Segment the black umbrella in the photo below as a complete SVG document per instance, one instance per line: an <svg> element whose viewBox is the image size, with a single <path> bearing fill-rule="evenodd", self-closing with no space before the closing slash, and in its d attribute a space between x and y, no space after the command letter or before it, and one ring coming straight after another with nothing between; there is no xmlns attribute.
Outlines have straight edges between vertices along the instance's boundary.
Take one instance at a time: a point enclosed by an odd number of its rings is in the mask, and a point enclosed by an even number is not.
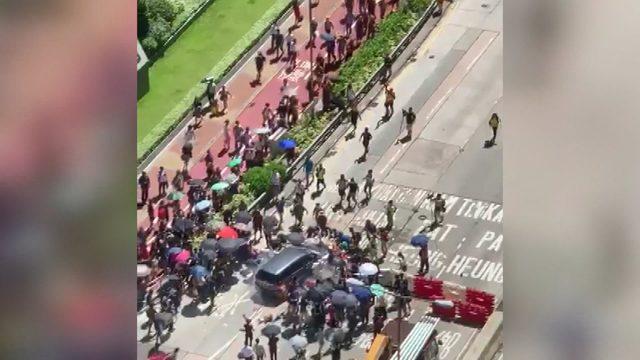
<svg viewBox="0 0 640 360"><path fill-rule="evenodd" d="M346 300L345 307L349 307L354 308L352 307L357 307L359 303L358 299L352 294L348 294Z"/></svg>
<svg viewBox="0 0 640 360"><path fill-rule="evenodd" d="M277 226L279 222L277 218L275 216L271 215L270 216L266 216L263 220L263 226L269 227L273 227Z"/></svg>
<svg viewBox="0 0 640 360"><path fill-rule="evenodd" d="M272 337L276 336L281 333L281 327L275 324L269 324L262 329L262 334L267 337Z"/></svg>
<svg viewBox="0 0 640 360"><path fill-rule="evenodd" d="M200 246L200 248L204 250L205 251L215 251L217 248L217 242L215 239L211 238L206 238L208 239L203 240Z"/></svg>
<svg viewBox="0 0 640 360"><path fill-rule="evenodd" d="M186 183L191 186L203 186L206 182L202 179L191 179Z"/></svg>
<svg viewBox="0 0 640 360"><path fill-rule="evenodd" d="M155 320L159 322L163 325L163 329L169 326L173 321L173 314L169 312L161 312L157 314L156 313Z"/></svg>
<svg viewBox="0 0 640 360"><path fill-rule="evenodd" d="M298 246L303 244L305 240L305 235L300 232L293 232L289 234L288 233L287 240L293 245L294 245Z"/></svg>
<svg viewBox="0 0 640 360"><path fill-rule="evenodd" d="M346 306L347 304L348 295L349 294L344 291L340 290L336 290L331 293L331 301L333 305L338 306Z"/></svg>
<svg viewBox="0 0 640 360"><path fill-rule="evenodd" d="M344 331L345 330L343 330L339 328L329 328L324 331L325 340L326 339L330 341L335 344L340 343L344 340L346 335Z"/></svg>
<svg viewBox="0 0 640 360"><path fill-rule="evenodd" d="M247 243L247 240L243 238L232 239L230 238L226 238L218 241L218 248L223 252L227 254L233 253L237 250L243 245Z"/></svg>
<svg viewBox="0 0 640 360"><path fill-rule="evenodd" d="M252 221L252 216L246 211L240 211L236 214L235 219L235 221L238 223L242 223L247 224Z"/></svg>
<svg viewBox="0 0 640 360"><path fill-rule="evenodd" d="M317 303L322 302L326 298L326 294L322 293L324 292L319 291L315 288L310 288L312 289L308 290L305 296L308 300Z"/></svg>
<svg viewBox="0 0 640 360"><path fill-rule="evenodd" d="M202 253L201 261L204 263L210 262L214 261L217 257L217 252L214 250L204 250Z"/></svg>
<svg viewBox="0 0 640 360"><path fill-rule="evenodd" d="M190 220L185 218L177 218L179 219L174 219L171 226L174 231L182 234L186 234L193 230L194 226L194 222Z"/></svg>

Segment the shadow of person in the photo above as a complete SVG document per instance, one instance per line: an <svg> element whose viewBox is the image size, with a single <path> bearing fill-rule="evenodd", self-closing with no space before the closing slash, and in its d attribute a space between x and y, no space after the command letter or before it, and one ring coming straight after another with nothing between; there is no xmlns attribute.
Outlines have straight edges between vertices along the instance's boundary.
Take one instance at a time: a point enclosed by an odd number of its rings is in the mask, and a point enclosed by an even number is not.
<svg viewBox="0 0 640 360"><path fill-rule="evenodd" d="M484 144L483 148L487 149L493 147L495 144L495 142L493 142L490 140L486 140L484 143Z"/></svg>
<svg viewBox="0 0 640 360"><path fill-rule="evenodd" d="M355 138L355 128L354 130L350 132L346 135L345 140L348 141L354 138Z"/></svg>
<svg viewBox="0 0 640 360"><path fill-rule="evenodd" d="M407 135L405 136L404 137L397 140L397 143L403 144L411 140L411 136Z"/></svg>
<svg viewBox="0 0 640 360"><path fill-rule="evenodd" d="M259 85L261 85L261 81L256 79L254 79L254 80L250 82L250 86L253 88L254 88Z"/></svg>
<svg viewBox="0 0 640 360"><path fill-rule="evenodd" d="M358 158L353 162L357 164L358 164L362 163L366 161L366 155L362 155L362 156Z"/></svg>
<svg viewBox="0 0 640 360"><path fill-rule="evenodd" d="M311 193L311 199L314 200L319 197L322 193L324 189L320 190L318 190Z"/></svg>
<svg viewBox="0 0 640 360"><path fill-rule="evenodd" d="M227 153L229 149L227 149L223 148L217 155L217 157L221 158L222 157Z"/></svg>
<svg viewBox="0 0 640 360"><path fill-rule="evenodd" d="M391 116L383 115L380 120L376 123L376 125L375 129L377 129L382 125L389 121Z"/></svg>

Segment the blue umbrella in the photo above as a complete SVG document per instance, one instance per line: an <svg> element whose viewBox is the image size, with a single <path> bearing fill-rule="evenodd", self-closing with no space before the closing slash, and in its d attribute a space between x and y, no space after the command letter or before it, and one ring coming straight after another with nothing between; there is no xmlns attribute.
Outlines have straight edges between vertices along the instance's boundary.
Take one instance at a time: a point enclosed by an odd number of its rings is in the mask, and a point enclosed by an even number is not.
<svg viewBox="0 0 640 360"><path fill-rule="evenodd" d="M201 278L206 276L207 274L207 270L204 266L198 265L196 265L190 268L190 274L195 277L197 278Z"/></svg>
<svg viewBox="0 0 640 360"><path fill-rule="evenodd" d="M368 288L362 286L358 286L357 285L353 286L350 286L351 292L360 302L365 301L371 298L372 294Z"/></svg>
<svg viewBox="0 0 640 360"><path fill-rule="evenodd" d="M335 36L331 34L326 32L322 32L320 35L320 38L325 41L331 41L335 40Z"/></svg>
<svg viewBox="0 0 640 360"><path fill-rule="evenodd" d="M209 200L203 200L197 203L196 202L195 209L197 211L202 211L208 208L212 205L212 202Z"/></svg>
<svg viewBox="0 0 640 360"><path fill-rule="evenodd" d="M292 149L296 147L296 142L292 139L282 139L284 140L280 140L278 144L280 148L281 148L284 150L288 150Z"/></svg>
<svg viewBox="0 0 640 360"><path fill-rule="evenodd" d="M428 244L429 238L426 234L421 234L416 235L411 238L410 243L413 246L420 247L425 246Z"/></svg>
<svg viewBox="0 0 640 360"><path fill-rule="evenodd" d="M173 248L169 248L166 254L168 255L166 256L171 256L169 255L180 253L182 250L182 248L178 247L171 247Z"/></svg>
<svg viewBox="0 0 640 360"><path fill-rule="evenodd" d="M340 243L341 242L345 242L350 243L351 241L351 237L345 234L341 234L339 238Z"/></svg>

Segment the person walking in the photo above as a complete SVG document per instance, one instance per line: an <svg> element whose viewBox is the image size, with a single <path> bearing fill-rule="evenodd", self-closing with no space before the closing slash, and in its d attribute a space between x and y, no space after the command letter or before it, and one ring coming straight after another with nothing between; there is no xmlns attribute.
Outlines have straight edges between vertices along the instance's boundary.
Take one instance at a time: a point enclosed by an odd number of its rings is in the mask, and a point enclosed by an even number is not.
<svg viewBox="0 0 640 360"><path fill-rule="evenodd" d="M148 330L147 335L147 337L149 337L151 333L152 328L154 328L154 325L156 321L156 316L157 312L154 307L153 305L149 305L146 310L146 315L148 319L147 323L144 325L146 325Z"/></svg>
<svg viewBox="0 0 640 360"><path fill-rule="evenodd" d="M158 188L159 196L162 197L166 196L166 190L168 187L168 178L165 170L164 167L160 166L157 177L158 183Z"/></svg>
<svg viewBox="0 0 640 360"><path fill-rule="evenodd" d="M144 171L143 170L138 180L138 185L140 186L141 192L141 202L143 205L147 202L149 193L150 181L150 180L146 172Z"/></svg>
<svg viewBox="0 0 640 360"><path fill-rule="evenodd" d="M418 274L425 274L429 272L428 250L428 249L426 244L422 246L421 246L419 251L419 255L420 263Z"/></svg>
<svg viewBox="0 0 640 360"><path fill-rule="evenodd" d="M252 220L253 230L254 240L257 240L262 239L264 231L263 230L263 216L260 210L256 208L256 209L253 210L252 215ZM257 234L260 233L260 235L258 239Z"/></svg>
<svg viewBox="0 0 640 360"><path fill-rule="evenodd" d="M303 203L305 192L305 186L303 186L302 181L301 179L294 179L295 184L294 188L295 198L297 202Z"/></svg>
<svg viewBox="0 0 640 360"><path fill-rule="evenodd" d="M392 75L392 61L389 55L385 55L383 65L383 73L384 81L387 82L389 81ZM385 1L381 1L382 4Z"/></svg>
<svg viewBox="0 0 640 360"><path fill-rule="evenodd" d="M344 199L346 194L346 190L348 186L348 183L344 175L345 174L341 174L339 180L337 181L338 193L340 197L340 204L339 202L340 207L342 207L342 203Z"/></svg>
<svg viewBox="0 0 640 360"><path fill-rule="evenodd" d="M275 115L274 111L270 108L270 103L265 103L265 105L262 111L262 115L263 121L262 126L264 127L268 127L269 129L273 129L274 125L274 121Z"/></svg>
<svg viewBox="0 0 640 360"><path fill-rule="evenodd" d="M385 210L387 221L386 228L389 230L393 229L393 221L395 213L397 210L393 202L393 200L389 200L386 206L385 205Z"/></svg>
<svg viewBox="0 0 640 360"><path fill-rule="evenodd" d="M239 121L236 120L235 124L232 131L233 131L234 141L234 151L236 154L240 152L239 151L241 146L241 137L244 132L243 128L242 127L239 122Z"/></svg>
<svg viewBox="0 0 640 360"><path fill-rule="evenodd" d="M289 65L292 70L296 67L297 57L297 40L293 37L288 45L289 55Z"/></svg>
<svg viewBox="0 0 640 360"><path fill-rule="evenodd" d="M326 188L325 177L326 170L322 164L320 162L316 168L315 174L316 178L316 192L320 192L320 184L322 184L323 190Z"/></svg>
<svg viewBox="0 0 640 360"><path fill-rule="evenodd" d="M291 50L292 46L291 46L295 38L294 37L292 34L292 30L289 30L284 40L285 43L287 47L287 60L290 61L291 59ZM282 86L285 87L286 87L286 83ZM281 90L282 92L282 87Z"/></svg>
<svg viewBox="0 0 640 360"><path fill-rule="evenodd" d="M276 45L275 51L276 59L280 59L284 54L284 37L282 33L281 33L279 29L278 28L275 37L275 47Z"/></svg>
<svg viewBox="0 0 640 360"><path fill-rule="evenodd" d="M295 218L295 222L294 226L300 226L302 225L304 213L308 213L307 209L304 207L301 201L297 201L294 205L292 210L292 214L293 214Z"/></svg>
<svg viewBox="0 0 640 360"><path fill-rule="evenodd" d="M221 114L225 114L228 108L228 100L232 97L231 93L227 90L225 85L223 85L220 90L218 96L223 106L221 110Z"/></svg>
<svg viewBox="0 0 640 360"><path fill-rule="evenodd" d="M352 132L355 134L357 127L358 120L361 118L360 112L358 111L357 107L354 103L351 107L349 114L350 118L351 125L353 126ZM353 101L349 100L349 102ZM348 98L349 99L349 95Z"/></svg>
<svg viewBox="0 0 640 360"><path fill-rule="evenodd" d="M270 49L268 50L272 51L275 49L276 37L276 36L279 31L279 30L276 24L275 23L271 25L270 30L270 39L271 37Z"/></svg>
<svg viewBox="0 0 640 360"><path fill-rule="evenodd" d="M311 18L310 25L310 37L309 42L308 42L306 47L316 48L315 42L316 38L316 35L318 27L318 23L316 19L315 18Z"/></svg>
<svg viewBox="0 0 640 360"><path fill-rule="evenodd" d="M224 144L224 151L228 151L230 148L230 139L231 139L229 127L229 121L227 118L224 122L223 134Z"/></svg>
<svg viewBox="0 0 640 360"><path fill-rule="evenodd" d="M255 61L257 73L255 81L259 84L260 84L261 80L261 74L264 67L264 64L266 60L265 56L259 51L255 57Z"/></svg>
<svg viewBox="0 0 640 360"><path fill-rule="evenodd" d="M495 145L495 142L497 135L498 128L500 123L500 119L497 113L493 113L489 121L489 126L491 127L493 135L491 139L490 138L489 143L491 146Z"/></svg>
<svg viewBox="0 0 640 360"><path fill-rule="evenodd" d="M263 346L260 343L259 339L255 339L255 345L253 346L253 350L256 356L256 359L259 360L264 360L265 356L265 350Z"/></svg>
<svg viewBox="0 0 640 360"><path fill-rule="evenodd" d="M253 342L253 325L251 324L251 320L244 315L243 315L245 322L242 330L244 331L245 335L244 345L246 346L250 346Z"/></svg>
<svg viewBox="0 0 640 360"><path fill-rule="evenodd" d="M364 178L365 183L364 186L364 192L368 200L372 197L372 188L374 184L373 172L372 169L369 169L366 176Z"/></svg>
<svg viewBox="0 0 640 360"><path fill-rule="evenodd" d="M152 225L155 218L155 211L153 203L150 198L147 202L147 211L149 219Z"/></svg>
<svg viewBox="0 0 640 360"><path fill-rule="evenodd" d="M303 20L303 16L299 5L298 0L291 0L291 4L295 17L295 25L293 26L298 26L299 23Z"/></svg>
<svg viewBox="0 0 640 360"><path fill-rule="evenodd" d="M310 180L313 175L313 169L314 165L312 160L310 156L307 156L307 157L304 164L305 175L306 185L307 189L310 185L311 180Z"/></svg>
<svg viewBox="0 0 640 360"><path fill-rule="evenodd" d="M407 133L406 138L411 139L412 137L412 129L414 122L415 124L416 116L412 107L409 107L408 111L403 110L402 113L403 113L403 117L406 123Z"/></svg>
<svg viewBox="0 0 640 360"><path fill-rule="evenodd" d="M347 198L348 206L349 207L351 207L351 200L353 200L354 204L354 206L357 205L357 193L359 189L359 187L357 183L354 178L351 178L348 184L348 188L349 190Z"/></svg>
<svg viewBox="0 0 640 360"><path fill-rule="evenodd" d="M379 5L380 19L383 20L386 14L387 5L386 0L380 0L378 4Z"/></svg>
<svg viewBox="0 0 640 360"><path fill-rule="evenodd" d="M443 215L446 210L446 203L444 199L442 197L440 193L438 193L435 198L434 201L434 224L435 226L439 226L442 222L444 219L444 215Z"/></svg>
<svg viewBox="0 0 640 360"><path fill-rule="evenodd" d="M271 183L271 193L272 197L273 197L277 196L280 192L281 188L281 177L279 172L277 171L273 171L271 177L270 181Z"/></svg>
<svg viewBox="0 0 640 360"><path fill-rule="evenodd" d="M363 159L366 159L367 153L368 155L370 140L371 142L372 136L369 130L366 126L363 132L360 137L361 140L363 145L364 149Z"/></svg>
<svg viewBox="0 0 640 360"><path fill-rule="evenodd" d="M358 6L359 14L365 14L367 10L367 0L358 0Z"/></svg>
<svg viewBox="0 0 640 360"><path fill-rule="evenodd" d="M396 95L395 94L394 89L390 87L387 82L384 87L385 95L385 104L384 102L385 110L385 117L390 117L394 112L394 103Z"/></svg>

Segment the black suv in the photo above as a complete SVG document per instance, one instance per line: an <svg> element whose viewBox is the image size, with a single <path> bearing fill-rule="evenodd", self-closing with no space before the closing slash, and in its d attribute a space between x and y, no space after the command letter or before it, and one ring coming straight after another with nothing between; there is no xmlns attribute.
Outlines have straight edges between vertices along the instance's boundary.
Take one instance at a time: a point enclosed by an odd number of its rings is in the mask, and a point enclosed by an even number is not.
<svg viewBox="0 0 640 360"><path fill-rule="evenodd" d="M303 280L307 275L311 275L312 265L317 259L318 255L314 252L306 248L300 247L287 247L264 264L258 271L255 278L255 285L264 292L270 295L274 295L281 298L286 297L287 293L287 285L293 277Z"/></svg>

